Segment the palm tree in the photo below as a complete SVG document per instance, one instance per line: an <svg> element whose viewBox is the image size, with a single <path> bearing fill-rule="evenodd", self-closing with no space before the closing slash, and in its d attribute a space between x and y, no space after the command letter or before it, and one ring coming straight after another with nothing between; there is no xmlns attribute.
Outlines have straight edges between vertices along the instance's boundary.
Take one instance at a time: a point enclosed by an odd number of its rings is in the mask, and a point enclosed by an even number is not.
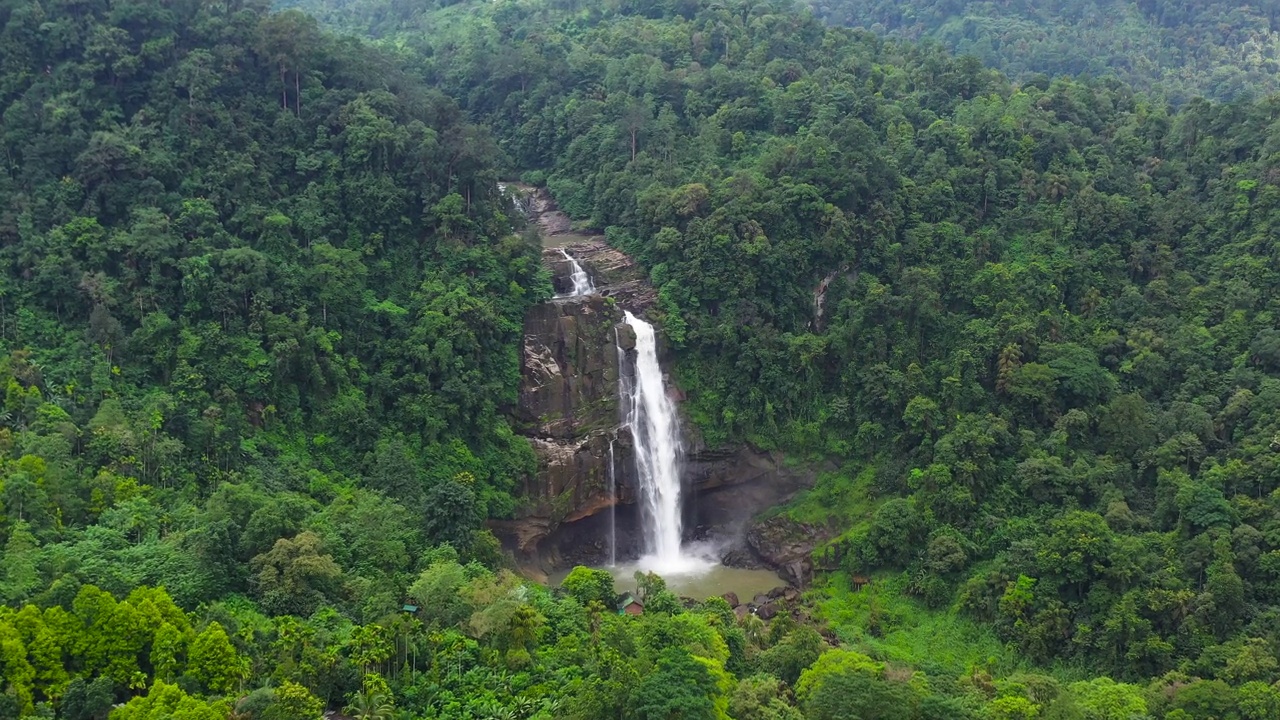
<svg viewBox="0 0 1280 720"><path fill-rule="evenodd" d="M526 720L534 715L539 708L539 703L535 700L527 696L518 696L513 699L513 710L515 715L522 720Z"/></svg>
<svg viewBox="0 0 1280 720"><path fill-rule="evenodd" d="M561 711L563 707L562 701L558 698L551 697L543 700L542 710L550 717L559 717L562 715Z"/></svg>
<svg viewBox="0 0 1280 720"><path fill-rule="evenodd" d="M511 708L504 706L495 700L490 700L477 709L477 716L486 720L519 720L516 712Z"/></svg>
<svg viewBox="0 0 1280 720"><path fill-rule="evenodd" d="M395 712L392 700L386 693L376 691L362 691L355 693L350 704L345 708L345 712L358 720L393 720Z"/></svg>

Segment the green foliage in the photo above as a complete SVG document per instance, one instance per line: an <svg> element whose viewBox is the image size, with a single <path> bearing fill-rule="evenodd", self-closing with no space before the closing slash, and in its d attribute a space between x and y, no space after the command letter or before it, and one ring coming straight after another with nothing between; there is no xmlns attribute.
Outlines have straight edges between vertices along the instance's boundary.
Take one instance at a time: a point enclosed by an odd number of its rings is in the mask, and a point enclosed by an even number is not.
<svg viewBox="0 0 1280 720"><path fill-rule="evenodd" d="M641 682L632 693L630 717L640 720L663 720L674 717L687 718L691 720L712 720L721 716L716 713L714 698L717 690L714 680L706 668L687 653L677 648L667 648L658 658L655 671Z"/></svg>
<svg viewBox="0 0 1280 720"><path fill-rule="evenodd" d="M561 583L561 587L585 607L595 602L609 609L615 608L617 597L613 577L607 570L590 568L583 566L575 566Z"/></svg>
<svg viewBox="0 0 1280 720"><path fill-rule="evenodd" d="M1276 53L1280 37L1276 14L1263 6L1250 7L1223 1L1189 3L1160 0L1075 0L1060 3L959 1L915 0L906 3L877 0L806 0L815 13L833 22L865 28L894 37L937 41L958 54L970 55L1030 84L1046 82L1043 74L1115 77L1133 86L1159 90L1180 101L1202 96L1227 100L1275 92Z"/></svg>
<svg viewBox="0 0 1280 720"><path fill-rule="evenodd" d="M782 641L760 653L756 659L757 666L762 670L790 685L795 685L803 672L815 662L826 648L824 641L818 633L811 628L801 627L789 633Z"/></svg>
<svg viewBox="0 0 1280 720"><path fill-rule="evenodd" d="M526 308L545 293L534 246L519 239L495 183L499 150L483 130L462 120L455 102L416 82L370 45L328 35L302 13L271 14L266 3L44 7L0 12L7 42L0 52L6 70L0 84L7 161L0 182L3 249L0 277L0 386L4 392L0 472L0 538L7 550L0 572L0 597L11 604L31 600L58 574L123 594L142 584L164 584L186 608L226 593L254 593L274 612L308 614L322 602L346 602L337 576L355 572L354 587L382 586L379 612L393 602L395 575L414 571L405 544L451 542L466 550L484 519L510 513L517 479L532 471L533 455L503 416L518 387L520 325ZM317 542L375 550L347 524L318 515L339 494L359 506L352 521L397 528L370 559L321 550Z"/></svg>
<svg viewBox="0 0 1280 720"><path fill-rule="evenodd" d="M275 690L272 703L264 710L263 717L267 720L316 720L324 708L324 704L305 687L294 682L285 681Z"/></svg>
<svg viewBox="0 0 1280 720"><path fill-rule="evenodd" d="M751 676L740 680L730 700L729 713L736 720L800 720L804 717L799 710L788 704L784 699L786 695L785 687L779 679L768 674Z"/></svg>
<svg viewBox="0 0 1280 720"><path fill-rule="evenodd" d="M136 697L110 713L109 720L222 720L227 716L228 710L224 703L208 703L189 695L178 687L159 681L143 696Z"/></svg>
<svg viewBox="0 0 1280 720"><path fill-rule="evenodd" d="M242 662L222 626L214 621L194 638L188 652L190 660L189 674L215 694L222 694L230 691L243 676Z"/></svg>
<svg viewBox="0 0 1280 720"><path fill-rule="evenodd" d="M88 682L81 678L75 678L68 685L61 699L61 715L67 720L101 720L106 717L114 701L114 692L113 683L107 677L100 677Z"/></svg>
<svg viewBox="0 0 1280 720"><path fill-rule="evenodd" d="M469 617L471 610L461 592L468 579L467 569L456 562L456 554L454 559L435 562L425 569L414 583L408 588L408 594L419 604L424 622L444 627L458 626Z"/></svg>

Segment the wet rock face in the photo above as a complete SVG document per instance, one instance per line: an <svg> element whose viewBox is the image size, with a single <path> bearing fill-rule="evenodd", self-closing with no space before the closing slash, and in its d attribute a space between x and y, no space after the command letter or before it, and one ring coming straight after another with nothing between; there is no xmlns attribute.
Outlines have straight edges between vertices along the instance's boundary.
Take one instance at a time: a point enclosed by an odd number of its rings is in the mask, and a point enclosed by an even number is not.
<svg viewBox="0 0 1280 720"><path fill-rule="evenodd" d="M521 432L527 436L562 440L577 439L612 430L617 424L619 415L617 391L618 380L616 342L613 328L621 318L619 312L598 295L554 300L534 307L525 319L521 386L517 417Z"/></svg>
<svg viewBox="0 0 1280 720"><path fill-rule="evenodd" d="M517 205L531 222L537 225L542 235L551 236L571 232L571 222L567 215L560 210L546 188L535 187L521 183L509 183L501 186L511 193Z"/></svg>
<svg viewBox="0 0 1280 720"><path fill-rule="evenodd" d="M615 503L634 503L634 483L630 481L631 454L629 442L615 438L619 415L617 350L614 329L621 314L600 295L552 300L533 308L526 318L521 385L516 417L518 430L529 439L538 458L538 473L524 481L521 506L515 520L497 524L495 528L505 535L522 562L543 565L539 544L560 526L602 512ZM610 491L610 448L612 443L616 488Z"/></svg>

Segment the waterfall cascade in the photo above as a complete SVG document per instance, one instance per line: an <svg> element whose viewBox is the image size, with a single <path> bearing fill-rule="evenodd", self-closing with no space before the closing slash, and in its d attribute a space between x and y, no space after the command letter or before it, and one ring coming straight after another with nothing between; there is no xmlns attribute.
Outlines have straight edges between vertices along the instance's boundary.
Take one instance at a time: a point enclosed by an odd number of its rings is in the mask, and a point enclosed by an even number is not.
<svg viewBox="0 0 1280 720"><path fill-rule="evenodd" d="M557 297L577 297L591 294L596 291L589 274L564 248L560 248L560 252L571 267L570 279L572 286L570 292Z"/></svg>
<svg viewBox="0 0 1280 720"><path fill-rule="evenodd" d="M608 461L607 476L610 510L609 530L610 534L609 543L610 566L617 566L616 541L617 534L616 527L616 518L617 500L614 445L616 441L616 436L610 438L608 453Z"/></svg>
<svg viewBox="0 0 1280 720"><path fill-rule="evenodd" d="M636 339L633 373L619 372L624 421L632 433L647 556L641 559L641 565L658 572L680 572L703 566L704 560L682 554L681 485L679 466L682 444L676 407L668 396L658 360L654 326L626 311L624 322L633 329ZM619 344L620 370L627 356Z"/></svg>

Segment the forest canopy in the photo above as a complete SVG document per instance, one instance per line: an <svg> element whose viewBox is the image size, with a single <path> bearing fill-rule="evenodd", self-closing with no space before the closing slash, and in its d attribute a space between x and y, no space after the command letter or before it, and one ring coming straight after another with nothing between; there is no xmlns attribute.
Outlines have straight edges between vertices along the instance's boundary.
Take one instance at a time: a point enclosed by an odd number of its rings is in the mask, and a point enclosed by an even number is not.
<svg viewBox="0 0 1280 720"><path fill-rule="evenodd" d="M1201 96L1222 100L1262 96L1280 90L1276 79L1280 64L1280 6L1267 2L1237 2L1233 0L1066 0L1061 2L958 0L805 0L815 13L831 22L867 29L896 38L937 42L957 54L971 54L1017 80L1032 80L1036 74L1116 77L1137 88L1182 102Z"/></svg>
<svg viewBox="0 0 1280 720"><path fill-rule="evenodd" d="M325 708L367 718L889 718L1263 720L1280 709L1280 474L1280 357L1274 216L1280 211L1280 99L1169 102L1181 91L1115 78L1010 78L972 58L829 25L788 2L502 0L435 5L389 2L300 3L332 26L375 36L374 43L331 33L297 8L271 13L265 3L0 2L0 81L5 169L0 175L0 543L0 717L315 719ZM513 576L483 521L511 515L535 458L511 427L524 311L552 293L535 238L521 236L496 181L515 174L549 189L569 214L636 258L651 276L689 414L710 445L747 444L831 469L777 516L821 531L819 585L793 616L739 618L718 598L686 607L653 577L644 617L618 616L611 579L583 567L554 591ZM873 590L851 591L851 577L871 577Z"/></svg>

